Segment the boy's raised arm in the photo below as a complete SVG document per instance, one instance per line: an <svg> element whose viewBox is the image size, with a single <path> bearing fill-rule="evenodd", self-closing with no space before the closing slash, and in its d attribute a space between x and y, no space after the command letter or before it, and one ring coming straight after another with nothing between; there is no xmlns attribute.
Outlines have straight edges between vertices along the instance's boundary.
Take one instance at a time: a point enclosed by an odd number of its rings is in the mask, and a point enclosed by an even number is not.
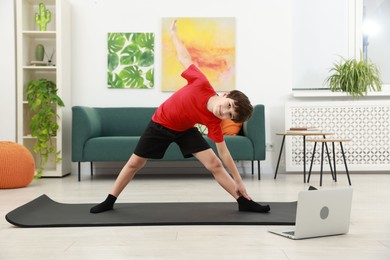
<svg viewBox="0 0 390 260"><path fill-rule="evenodd" d="M176 20L174 20L171 25L170 29L170 33L174 46L176 50L179 61L183 66L186 69L193 63L190 55L187 49L183 43L179 38L177 34L177 31Z"/></svg>

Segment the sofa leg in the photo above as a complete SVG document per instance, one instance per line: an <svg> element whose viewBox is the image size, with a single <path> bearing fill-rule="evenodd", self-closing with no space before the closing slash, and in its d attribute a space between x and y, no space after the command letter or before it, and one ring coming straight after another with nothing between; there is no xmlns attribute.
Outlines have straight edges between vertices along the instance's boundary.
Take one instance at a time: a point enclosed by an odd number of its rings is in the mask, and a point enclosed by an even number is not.
<svg viewBox="0 0 390 260"><path fill-rule="evenodd" d="M93 163L91 160L90 164L91 176L92 179L93 175Z"/></svg>
<svg viewBox="0 0 390 260"><path fill-rule="evenodd" d="M260 171L260 160L256 161L258 162L258 180L262 179L261 178Z"/></svg>
<svg viewBox="0 0 390 260"><path fill-rule="evenodd" d="M78 162L78 180L80 183L80 177L81 171L80 173L81 169L81 162Z"/></svg>

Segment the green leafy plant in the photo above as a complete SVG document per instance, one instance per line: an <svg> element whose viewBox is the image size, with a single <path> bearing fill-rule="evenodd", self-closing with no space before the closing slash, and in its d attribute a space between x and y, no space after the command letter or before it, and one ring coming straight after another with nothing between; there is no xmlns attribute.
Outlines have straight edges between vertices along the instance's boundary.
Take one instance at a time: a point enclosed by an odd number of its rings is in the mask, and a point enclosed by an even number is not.
<svg viewBox="0 0 390 260"><path fill-rule="evenodd" d="M340 62L334 64L330 71L331 75L326 79L326 82L329 86L332 92L340 91L347 92L354 97L362 96L366 95L369 90L374 91L381 91L382 83L380 72L377 66L369 61L364 60L361 58L358 60L354 58L348 59L341 57Z"/></svg>
<svg viewBox="0 0 390 260"><path fill-rule="evenodd" d="M32 136L38 138L34 146L34 152L40 156L39 166L35 177L40 178L43 172L45 164L47 163L50 155L54 155L56 163L62 160L59 156L60 151L56 151L56 146L52 137L55 137L59 126L57 123L57 118L59 117L56 112L56 106L64 106L63 102L57 94L57 88L55 82L45 79L40 79L38 80L33 80L29 81L26 92L27 94L27 100L33 115L29 124Z"/></svg>

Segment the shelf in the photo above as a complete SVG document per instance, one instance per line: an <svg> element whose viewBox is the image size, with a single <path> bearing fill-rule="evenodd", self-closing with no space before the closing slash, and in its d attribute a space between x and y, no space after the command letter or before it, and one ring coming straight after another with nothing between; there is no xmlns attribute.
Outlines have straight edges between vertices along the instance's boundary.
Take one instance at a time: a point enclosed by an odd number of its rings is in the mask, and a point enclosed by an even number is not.
<svg viewBox="0 0 390 260"><path fill-rule="evenodd" d="M37 5L43 1L41 0L29 0L25 1L28 2L33 5ZM53 5L57 2L54 0L46 0L43 2L47 5Z"/></svg>
<svg viewBox="0 0 390 260"><path fill-rule="evenodd" d="M27 135L22 137L25 139L36 139L38 138L31 136L33 135ZM58 137L54 136L50 138L55 139Z"/></svg>
<svg viewBox="0 0 390 260"><path fill-rule="evenodd" d="M342 92L332 92L328 89L319 90L319 89L315 90L295 89L293 89L293 94L292 92L293 97L349 97L353 98L348 93ZM359 98L370 97L390 97L390 87L386 85L382 86L382 91L378 92L368 92L366 96L359 97Z"/></svg>
<svg viewBox="0 0 390 260"><path fill-rule="evenodd" d="M30 66L23 66L23 69L30 70L56 70L56 66L36 66L32 65Z"/></svg>
<svg viewBox="0 0 390 260"><path fill-rule="evenodd" d="M51 38L55 39L56 37L56 31L23 31L23 35L26 36L33 38Z"/></svg>
<svg viewBox="0 0 390 260"><path fill-rule="evenodd" d="M27 135L22 137L25 139L36 139L38 138L31 136L33 135Z"/></svg>

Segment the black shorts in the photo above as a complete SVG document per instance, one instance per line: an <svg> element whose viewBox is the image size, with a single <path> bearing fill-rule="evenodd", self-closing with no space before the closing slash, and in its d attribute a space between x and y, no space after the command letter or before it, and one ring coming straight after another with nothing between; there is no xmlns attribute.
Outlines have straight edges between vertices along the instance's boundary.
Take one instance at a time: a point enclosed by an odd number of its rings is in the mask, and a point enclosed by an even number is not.
<svg viewBox="0 0 390 260"><path fill-rule="evenodd" d="M193 154L211 148L207 142L202 136L200 132L195 127L182 132L172 130L165 127L151 120L141 137L135 149L134 154L144 158L155 159L162 159L167 149L172 142L174 142L179 146L184 158L189 158L193 156Z"/></svg>

